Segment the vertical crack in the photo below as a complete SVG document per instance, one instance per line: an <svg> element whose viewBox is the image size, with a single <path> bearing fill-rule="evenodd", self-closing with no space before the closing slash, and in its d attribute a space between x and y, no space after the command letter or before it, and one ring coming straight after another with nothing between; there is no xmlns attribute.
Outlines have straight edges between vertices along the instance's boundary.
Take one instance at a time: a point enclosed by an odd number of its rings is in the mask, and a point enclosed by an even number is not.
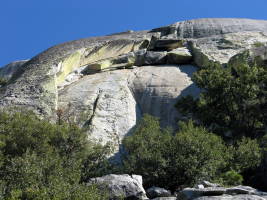
<svg viewBox="0 0 267 200"><path fill-rule="evenodd" d="M90 118L85 124L85 125L90 126L95 115L97 105L100 97L100 93L99 92L93 104L93 112Z"/></svg>

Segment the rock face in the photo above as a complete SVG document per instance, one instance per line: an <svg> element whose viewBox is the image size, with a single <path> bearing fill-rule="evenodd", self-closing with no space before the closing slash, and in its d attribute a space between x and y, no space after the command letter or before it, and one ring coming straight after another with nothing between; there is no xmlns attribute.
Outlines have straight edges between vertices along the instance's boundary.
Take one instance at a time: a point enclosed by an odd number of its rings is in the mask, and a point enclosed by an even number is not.
<svg viewBox="0 0 267 200"><path fill-rule="evenodd" d="M57 106L58 96L57 86L65 80L66 76L76 69L94 62L127 53L144 48L148 45L151 34L146 32L138 32L134 33L125 33L127 34L108 36L95 38L91 38L68 42L51 48L45 51L33 58L21 69L14 74L12 78L12 84L7 85L6 90L1 95L0 104L3 106L8 106L15 105L32 109L37 113L47 116L52 116L58 108Z"/></svg>
<svg viewBox="0 0 267 200"><path fill-rule="evenodd" d="M256 61L266 64L267 40L267 21L243 19L200 19L181 22L148 31L135 32L131 31L100 37L89 38L68 42L52 47L29 60L10 64L0 69L0 76L9 80L7 85L0 89L0 108L17 106L31 109L41 117L55 120L57 111L62 109L64 117L73 119L88 130L91 136L104 143L113 142L116 148L115 153L119 153L121 140L128 134L142 115L146 113L159 117L163 126L176 126L179 114L174 107L177 98L190 94L198 97L199 91L193 83L191 79L193 73L199 67L217 64L224 65L239 62L241 57L246 57L248 61Z"/></svg>
<svg viewBox="0 0 267 200"><path fill-rule="evenodd" d="M151 30L154 32L161 32L161 36L168 36L180 38L200 38L230 33L243 32L245 31L250 32L252 31L263 32L267 30L267 21L261 20L241 19L219 18L212 18L208 19L202 19L190 20L176 23L169 26L158 28Z"/></svg>
<svg viewBox="0 0 267 200"><path fill-rule="evenodd" d="M8 80L18 71L20 67L24 65L28 60L23 60L21 61L16 61L11 63L7 65L2 68L0 68L0 78L2 78Z"/></svg>
<svg viewBox="0 0 267 200"><path fill-rule="evenodd" d="M87 185L96 184L103 190L107 190L109 194L109 199L114 200L123 198L124 199L140 200L149 199L146 197L146 193L142 185L142 177L137 175L133 175L131 176L126 174L124 175L118 175L110 174L112 175L107 175L102 177L94 178L90 179Z"/></svg>
<svg viewBox="0 0 267 200"><path fill-rule="evenodd" d="M149 113L162 119L162 126L171 125L176 125L177 111L173 108L177 98L182 95L192 94L196 95L200 92L193 84L191 80L192 73L197 69L193 66L189 66L166 65L164 66L148 66L131 69L127 69L104 72L96 74L89 75L70 85L59 91L58 102L58 107L69 112L73 116L75 116L82 126L88 127L91 136L104 143L109 141L114 143L115 147L119 150L119 145L124 136L129 133L143 113Z"/></svg>
<svg viewBox="0 0 267 200"><path fill-rule="evenodd" d="M199 66L206 66L212 63L227 64L232 57L245 51L249 49L252 49L259 46L263 48L267 43L267 32L240 32L236 33L232 33L220 35L217 35L205 38L201 38L196 40L191 40L190 44L190 48L192 52L195 63Z"/></svg>

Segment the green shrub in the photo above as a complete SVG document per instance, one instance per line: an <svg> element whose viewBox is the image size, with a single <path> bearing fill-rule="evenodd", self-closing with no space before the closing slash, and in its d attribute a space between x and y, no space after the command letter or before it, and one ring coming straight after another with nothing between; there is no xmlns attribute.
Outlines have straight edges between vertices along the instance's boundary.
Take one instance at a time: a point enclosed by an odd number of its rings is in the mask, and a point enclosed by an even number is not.
<svg viewBox="0 0 267 200"><path fill-rule="evenodd" d="M1 182L0 187L0 194L6 199L55 199L59 200L68 199L106 199L105 192L97 190L95 186L89 187L85 186L82 181L85 175L88 177L93 174L100 174L101 168L97 171L93 171L106 160L106 156L110 151L110 147L92 143L88 139L86 134L83 130L72 124L66 124L62 123L61 125L52 124L45 120L38 119L33 113L25 111L21 112L12 112L0 112L0 156L1 160L0 171ZM89 165L91 170L89 176L82 170ZM92 155L99 155L99 160L91 160Z"/></svg>
<svg viewBox="0 0 267 200"><path fill-rule="evenodd" d="M170 151L168 167L169 165L168 173L170 173L169 178L174 177L172 184L176 184L179 183L179 185L187 185L191 186L201 180L214 180L225 167L230 156L226 147L222 139L214 134L210 133L202 127L197 127L193 125L192 120L187 123L179 123L180 130L172 139L169 145L169 153Z"/></svg>
<svg viewBox="0 0 267 200"><path fill-rule="evenodd" d="M232 186L241 185L243 181L243 179L242 175L233 170L229 171L227 171L227 172L223 174L221 178L222 178L222 183L226 186Z"/></svg>
<svg viewBox="0 0 267 200"><path fill-rule="evenodd" d="M260 164L262 156L262 150L257 142L258 141L243 137L242 139L237 141L235 145L231 148L232 153L231 168L240 173L246 171L244 170L252 169L256 167Z"/></svg>
<svg viewBox="0 0 267 200"><path fill-rule="evenodd" d="M139 174L143 176L144 181L144 185L147 186L158 184L163 185L166 181L162 180L166 177L166 169L168 166L168 161L165 157L164 154L168 147L166 142L169 142L172 134L168 131L162 131L159 123L158 119L148 115L145 115L144 117L137 126L132 136L126 137L123 141L123 145L125 149L126 153L123 161L125 173L130 173Z"/></svg>

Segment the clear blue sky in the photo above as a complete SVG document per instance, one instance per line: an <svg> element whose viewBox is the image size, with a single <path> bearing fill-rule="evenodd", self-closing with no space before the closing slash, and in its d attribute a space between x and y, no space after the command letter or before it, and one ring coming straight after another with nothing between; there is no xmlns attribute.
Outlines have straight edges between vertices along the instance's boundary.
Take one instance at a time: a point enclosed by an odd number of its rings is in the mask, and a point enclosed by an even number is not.
<svg viewBox="0 0 267 200"><path fill-rule="evenodd" d="M14 60L27 59L54 45L65 41L87 37L103 35L128 30L145 30L173 23L179 21L196 18L213 17L232 17L262 19L267 19L267 0L0 0L0 66L4 65Z"/></svg>

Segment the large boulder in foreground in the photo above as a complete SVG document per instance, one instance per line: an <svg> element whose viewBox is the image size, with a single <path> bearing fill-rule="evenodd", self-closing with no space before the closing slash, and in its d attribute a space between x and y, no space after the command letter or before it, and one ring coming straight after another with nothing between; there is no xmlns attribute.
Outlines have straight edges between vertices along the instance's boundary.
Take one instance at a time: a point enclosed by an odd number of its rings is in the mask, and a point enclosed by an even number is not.
<svg viewBox="0 0 267 200"><path fill-rule="evenodd" d="M142 177L138 175L126 175L128 174L120 175L111 174L101 177L93 178L89 180L88 185L95 184L97 184L104 192L106 189L109 194L109 199L111 200L115 200L123 198L125 199L134 200L140 200L149 199L146 197L146 193L142 185Z"/></svg>

